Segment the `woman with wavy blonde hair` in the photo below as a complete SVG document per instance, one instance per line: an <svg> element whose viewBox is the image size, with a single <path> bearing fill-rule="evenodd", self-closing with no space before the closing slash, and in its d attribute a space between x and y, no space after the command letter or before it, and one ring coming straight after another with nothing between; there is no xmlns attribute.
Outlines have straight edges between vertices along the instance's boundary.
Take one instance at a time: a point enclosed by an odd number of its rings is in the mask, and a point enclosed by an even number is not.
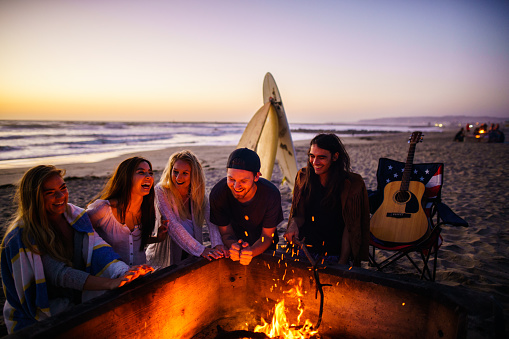
<svg viewBox="0 0 509 339"><path fill-rule="evenodd" d="M118 255L94 231L90 220L84 210L68 202L69 196L66 184L63 178L65 171L50 165L39 165L27 171L20 181L16 193L17 211L5 234L1 247L1 273L6 299L4 306L5 323L10 334L36 322L66 310L76 304L96 296L98 292L89 292L117 288L129 273L129 267L119 259Z"/></svg>
<svg viewBox="0 0 509 339"><path fill-rule="evenodd" d="M156 203L159 216L156 220L168 221L168 238L161 243L149 245L146 252L148 264L164 267L173 264L177 264L189 255L201 256L209 260L221 258L226 255L217 226L209 222L209 205L205 195L205 178L202 167L195 154L188 150L184 150L171 155L159 182L155 187ZM203 224L207 222L212 248L208 248L203 245Z"/></svg>

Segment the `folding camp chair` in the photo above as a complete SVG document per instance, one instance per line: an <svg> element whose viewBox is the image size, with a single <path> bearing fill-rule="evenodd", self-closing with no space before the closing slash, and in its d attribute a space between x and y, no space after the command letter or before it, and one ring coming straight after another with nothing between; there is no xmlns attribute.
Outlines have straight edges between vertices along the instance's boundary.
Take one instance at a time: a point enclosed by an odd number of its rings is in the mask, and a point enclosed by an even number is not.
<svg viewBox="0 0 509 339"><path fill-rule="evenodd" d="M411 243L401 243L384 241L376 238L371 232L370 237L370 245L372 249L369 256L370 264L380 271L396 262L400 259L406 257L418 271L421 279L435 281L438 250L442 241L441 230L443 224L467 227L468 223L454 213L448 206L441 202L441 191L443 183L443 163L424 163L422 164L413 164L409 181L418 181L424 183L425 189L422 199L422 207L428 221L428 228L424 236ZM377 210L384 200L384 188L388 183L399 180L404 169L405 163L385 158L380 158L377 172L377 190L369 192L371 214ZM395 252L384 260L377 262L376 257L376 250ZM418 253L422 266L418 266L418 260L412 257L413 252ZM432 270L429 269L430 259L432 257Z"/></svg>

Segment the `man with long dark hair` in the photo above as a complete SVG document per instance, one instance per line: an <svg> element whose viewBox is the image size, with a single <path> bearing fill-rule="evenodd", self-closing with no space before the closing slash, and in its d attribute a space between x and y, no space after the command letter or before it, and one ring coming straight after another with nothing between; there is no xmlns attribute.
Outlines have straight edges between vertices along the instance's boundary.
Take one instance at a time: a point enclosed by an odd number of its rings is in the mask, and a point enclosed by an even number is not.
<svg viewBox="0 0 509 339"><path fill-rule="evenodd" d="M352 172L350 166L350 159L340 139L335 134L319 134L311 140L308 155L307 167L301 169L297 174L288 226L284 238L291 244L294 239L305 240L306 244L310 246L308 250L316 259L323 257L329 263L349 264L351 260L355 266L360 266L360 261L368 259L369 235L369 205L366 187L361 176Z"/></svg>

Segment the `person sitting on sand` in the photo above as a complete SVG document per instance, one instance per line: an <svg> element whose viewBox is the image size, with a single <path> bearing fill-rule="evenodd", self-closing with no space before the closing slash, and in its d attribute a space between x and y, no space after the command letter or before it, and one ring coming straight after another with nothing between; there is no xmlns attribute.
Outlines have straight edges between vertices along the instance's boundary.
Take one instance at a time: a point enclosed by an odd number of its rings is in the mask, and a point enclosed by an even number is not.
<svg viewBox="0 0 509 339"><path fill-rule="evenodd" d="M492 124L492 127L488 133L488 143L504 143L505 139L505 135L504 134L500 129L499 124Z"/></svg>
<svg viewBox="0 0 509 339"><path fill-rule="evenodd" d="M94 230L88 216L83 209L68 203L69 194L63 178L65 171L50 165L41 165L28 170L20 180L16 193L17 211L13 220L7 230L1 245L1 274L6 300L4 307L4 317L8 332L12 333L37 322L68 309L72 306L118 286L137 270L129 272L129 268L112 249Z"/></svg>
<svg viewBox="0 0 509 339"><path fill-rule="evenodd" d="M278 242L277 225L283 221L280 191L269 181L260 177L260 159L256 152L246 148L234 150L230 155L227 164L227 177L218 182L211 191L210 198L211 221L219 227L223 242L229 249L230 258L244 265L248 265L254 257L268 250L274 251Z"/></svg>
<svg viewBox="0 0 509 339"><path fill-rule="evenodd" d="M101 192L98 199L89 204L87 212L98 234L113 247L113 248L129 266L146 264L145 248L148 244L163 241L167 234L166 225L160 225L157 237L152 237L155 225L156 214L154 204L153 174L151 162L141 157L133 157L123 161L117 168Z"/></svg>
<svg viewBox="0 0 509 339"><path fill-rule="evenodd" d="M219 231L216 225L210 223L209 203L205 195L205 178L202 167L196 156L190 151L185 150L172 154L159 182L155 187L156 204L160 215L156 220L168 220L168 237L160 243L149 245L146 251L148 264L164 267L179 263L190 255L203 257L209 260L221 258L229 254L223 245ZM205 221L207 224L212 248L208 248L203 245L203 226Z"/></svg>
<svg viewBox="0 0 509 339"><path fill-rule="evenodd" d="M339 137L333 134L319 134L311 140L308 155L307 167L302 169L297 173L287 231L284 236L288 243L293 243L295 239L304 240L305 244L312 246L308 250L315 260L322 257L329 263L349 264L350 259L355 266L360 266L360 261L368 259L370 217L368 196L364 181L360 175L350 172L350 159Z"/></svg>
<svg viewBox="0 0 509 339"><path fill-rule="evenodd" d="M453 141L462 142L464 141L465 134L463 126L457 133L454 138Z"/></svg>

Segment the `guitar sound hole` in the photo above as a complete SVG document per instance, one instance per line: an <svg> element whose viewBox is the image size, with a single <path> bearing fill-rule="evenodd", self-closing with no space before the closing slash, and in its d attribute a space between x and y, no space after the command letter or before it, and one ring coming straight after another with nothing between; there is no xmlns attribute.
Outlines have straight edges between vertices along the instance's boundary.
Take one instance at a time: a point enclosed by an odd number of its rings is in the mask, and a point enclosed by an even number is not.
<svg viewBox="0 0 509 339"><path fill-rule="evenodd" d="M395 198L396 202L400 203L404 203L408 201L410 201L409 200L411 196L409 192L407 191L399 191L395 194Z"/></svg>

